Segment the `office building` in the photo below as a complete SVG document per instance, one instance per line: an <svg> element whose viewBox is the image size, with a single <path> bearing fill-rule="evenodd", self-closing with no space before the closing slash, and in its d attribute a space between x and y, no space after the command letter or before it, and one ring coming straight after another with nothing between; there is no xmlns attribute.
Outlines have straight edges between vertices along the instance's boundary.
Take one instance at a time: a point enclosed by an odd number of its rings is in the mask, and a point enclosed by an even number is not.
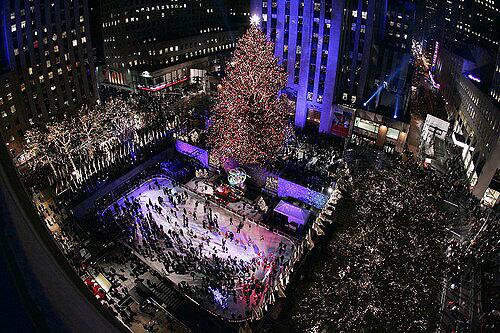
<svg viewBox="0 0 500 333"><path fill-rule="evenodd" d="M500 10L495 0L486 0L482 1L476 0L449 0L441 2L442 10L444 16L441 22L442 27L441 32L441 38L447 45L448 41L452 45L458 43L478 45L487 50L495 52L499 45L498 36L498 18Z"/></svg>
<svg viewBox="0 0 500 333"><path fill-rule="evenodd" d="M498 56L492 58L487 51L476 46L464 47L463 46L441 48L437 62L436 71L441 87L440 89L453 111L453 140L457 146L461 147L464 166L473 194L491 207L500 200L500 171L500 120L498 86L500 71Z"/></svg>
<svg viewBox="0 0 500 333"><path fill-rule="evenodd" d="M249 23L249 14L248 1L238 0L226 0L218 2L189 0L181 2L173 0L169 1L151 0L141 2L129 0L103 0L101 4L102 35L104 46L104 65L101 81L135 91L139 89L156 92L180 84L196 81L189 72L193 69L213 71L217 61L217 56L233 49L238 38Z"/></svg>
<svg viewBox="0 0 500 333"><path fill-rule="evenodd" d="M282 0L252 0L251 13L260 18L262 31L276 44L275 54L286 68L289 75L287 93L296 102L295 113L295 126L304 127L307 122L319 124L319 131L344 136L348 135L348 126L355 109L359 107L376 113L380 106L398 108L392 115L397 118L404 114L407 100L408 77L411 71L410 59L411 37L413 32L415 7L411 1L388 1L302 0L298 1Z"/></svg>
<svg viewBox="0 0 500 333"><path fill-rule="evenodd" d="M419 42L422 47L427 63L431 64L435 48L437 42L439 43L442 32L440 31L441 27L441 22L443 18L444 6L443 1L426 0L416 2L416 23L415 38L417 42Z"/></svg>
<svg viewBox="0 0 500 333"><path fill-rule="evenodd" d="M2 32L2 66L4 74L0 75L0 85L2 93L0 97L0 132L14 155L19 154L23 134L26 129L39 122L45 122L52 118L75 109L85 103L93 103L97 95L92 50L89 33L89 16L87 0L18 1L9 0L1 2Z"/></svg>

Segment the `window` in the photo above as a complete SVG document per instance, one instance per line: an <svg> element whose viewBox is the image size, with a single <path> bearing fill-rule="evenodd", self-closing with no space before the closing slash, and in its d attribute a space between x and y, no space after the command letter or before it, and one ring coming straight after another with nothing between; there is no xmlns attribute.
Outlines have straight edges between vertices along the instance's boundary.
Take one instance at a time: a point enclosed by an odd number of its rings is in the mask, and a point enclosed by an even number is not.
<svg viewBox="0 0 500 333"><path fill-rule="evenodd" d="M387 133L387 137L392 139L397 140L399 136L399 133L400 131L389 127Z"/></svg>
<svg viewBox="0 0 500 333"><path fill-rule="evenodd" d="M360 118L356 118L355 121L354 126L373 133L378 133L379 125L371 121Z"/></svg>

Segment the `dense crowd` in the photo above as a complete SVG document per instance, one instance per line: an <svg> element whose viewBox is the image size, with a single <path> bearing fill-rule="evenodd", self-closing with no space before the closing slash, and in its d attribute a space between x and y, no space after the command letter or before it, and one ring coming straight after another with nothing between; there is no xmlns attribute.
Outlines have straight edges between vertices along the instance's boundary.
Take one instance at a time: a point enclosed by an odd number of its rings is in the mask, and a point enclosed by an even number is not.
<svg viewBox="0 0 500 333"><path fill-rule="evenodd" d="M407 331L424 332L435 330L445 315L449 331L474 327L473 302L462 301L463 275L471 276L478 270L494 271L500 240L500 227L496 213L486 212L469 193L459 156L446 161L446 175L424 170L408 159L389 158L380 152L367 159L369 165L360 162L359 156L345 156L355 183L348 186L351 199L343 202L352 210L344 223L332 236L324 250L327 260L318 260L311 270L310 276L295 295L296 305L287 313L296 331L333 331L346 332L367 330L385 332ZM98 208L103 214L90 226L105 239L122 240L141 257L160 269L162 275L174 278L184 276L178 285L183 292L207 307L221 312L226 318L239 319L248 317L264 297L269 282L288 263L285 254L288 244L280 243L275 253L261 253L247 262L228 252L228 246L239 245L243 252L253 248L255 240L248 239L244 244L236 234L251 228L252 223L245 220L236 222L232 231L219 225L220 217L214 212L217 205L201 197L196 200L194 209L187 209L188 192L155 182L148 190L161 192L159 196L144 203L132 196L107 208L112 201L105 198L98 203ZM335 162L342 156L342 148L330 138L304 131L291 138L275 170L283 176L319 191L333 183L338 172ZM195 95L188 99L181 92L159 96L139 94L127 97L136 105L144 123L163 125L175 130L175 137L203 146L209 100L204 96ZM92 174L79 186L83 196L102 185L108 177L113 178L132 168L135 161L145 159L165 147L153 140L135 154L124 155L122 164L92 166L99 171ZM484 294L485 312L483 318L477 318L488 331L499 325L497 294ZM64 227L53 233L67 256L76 258L79 240ZM108 274L116 287L111 298L123 299L129 290L119 284L125 273L110 270ZM136 256L129 254L119 259L122 263L131 262L133 266L127 268L135 278L144 273L144 265L138 265ZM128 324L133 320L132 312L107 305ZM141 179L125 183L119 195L138 185ZM458 209L452 209L444 204L445 200L457 202ZM157 216L166 221L169 227L158 223ZM150 137L147 129L140 133L146 138ZM197 223L202 226L202 231L192 228ZM440 299L444 289L446 302ZM48 225L55 223L48 217Z"/></svg>
<svg viewBox="0 0 500 333"><path fill-rule="evenodd" d="M457 223L459 213L452 213L444 207L443 199L451 195L460 195L463 189L457 182L450 185L448 177L421 169L409 161L388 160L381 168L368 167L355 170L353 175L352 210L345 224L333 236L326 246L325 255L329 260L317 262L307 283L301 286L296 294L297 302L290 314L293 322L297 323L296 331L320 332L325 331L351 332L367 329L379 332L426 332L435 330L441 322L441 298L444 282L448 276L459 275L466 267L470 267L470 259L480 263L484 255L491 258L498 247L498 221L492 221L475 237L486 221L486 217L476 201L470 198L466 224L468 228L465 239L455 239L449 230Z"/></svg>
<svg viewBox="0 0 500 333"><path fill-rule="evenodd" d="M275 167L282 177L298 183L312 189L320 191L321 189L330 185L332 180L329 170L332 163L342 155L342 145L331 136L323 135L318 135L318 133L311 132L311 129L304 129L293 136L287 144L284 151L283 158L277 162Z"/></svg>

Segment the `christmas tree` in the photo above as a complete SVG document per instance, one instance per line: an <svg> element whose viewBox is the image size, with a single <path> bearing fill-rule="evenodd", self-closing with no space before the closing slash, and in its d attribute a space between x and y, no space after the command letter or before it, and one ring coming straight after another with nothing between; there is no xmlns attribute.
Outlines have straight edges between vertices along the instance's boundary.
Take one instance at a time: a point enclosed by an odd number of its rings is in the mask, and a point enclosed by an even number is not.
<svg viewBox="0 0 500 333"><path fill-rule="evenodd" d="M287 75L283 68L278 65L278 59L273 55L274 44L267 41L265 36L254 23L238 42L232 59L227 66L226 75L219 91L218 100L213 109L212 124L209 130L208 141L211 147L211 153L215 159L222 163L229 159L234 159L241 164L250 164L267 165L275 161L284 146L285 140L289 128L287 100L280 92L285 87L287 80Z"/></svg>

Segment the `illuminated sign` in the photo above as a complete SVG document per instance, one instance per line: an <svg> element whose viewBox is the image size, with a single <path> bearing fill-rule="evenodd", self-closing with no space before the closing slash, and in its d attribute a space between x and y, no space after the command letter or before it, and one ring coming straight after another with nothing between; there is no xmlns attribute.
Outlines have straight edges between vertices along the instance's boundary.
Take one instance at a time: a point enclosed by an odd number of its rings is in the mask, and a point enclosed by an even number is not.
<svg viewBox="0 0 500 333"><path fill-rule="evenodd" d="M473 81L480 83L481 81L481 79L480 78L475 76L471 74L468 74L467 77L468 78Z"/></svg>
<svg viewBox="0 0 500 333"><path fill-rule="evenodd" d="M138 89L146 91L156 92L175 85L185 82L188 80L189 80L189 76L188 76L176 81L169 83L164 83L156 86L148 87L142 86L138 86Z"/></svg>

